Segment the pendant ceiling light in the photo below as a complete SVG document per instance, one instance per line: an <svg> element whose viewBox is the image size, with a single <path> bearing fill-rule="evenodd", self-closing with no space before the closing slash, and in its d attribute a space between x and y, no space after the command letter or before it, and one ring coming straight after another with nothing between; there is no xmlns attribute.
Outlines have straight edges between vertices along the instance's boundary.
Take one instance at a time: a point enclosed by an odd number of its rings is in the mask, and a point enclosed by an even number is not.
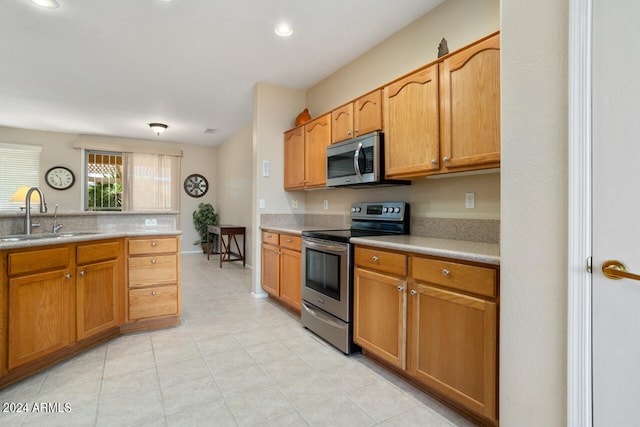
<svg viewBox="0 0 640 427"><path fill-rule="evenodd" d="M149 123L150 128L155 132L158 136L164 132L168 127L166 124L158 123Z"/></svg>

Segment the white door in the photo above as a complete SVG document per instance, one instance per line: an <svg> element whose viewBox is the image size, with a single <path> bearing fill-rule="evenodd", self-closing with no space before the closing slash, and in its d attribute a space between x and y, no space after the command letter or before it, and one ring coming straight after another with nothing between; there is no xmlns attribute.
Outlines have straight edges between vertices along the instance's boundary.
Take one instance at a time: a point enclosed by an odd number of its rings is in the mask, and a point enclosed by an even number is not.
<svg viewBox="0 0 640 427"><path fill-rule="evenodd" d="M640 280L628 278L613 280L605 277L601 266L608 260L617 260L624 264L630 273L640 274L640 22L640 2L633 0L593 0L593 108L593 291L592 295L593 367L593 417L595 427L640 425Z"/></svg>

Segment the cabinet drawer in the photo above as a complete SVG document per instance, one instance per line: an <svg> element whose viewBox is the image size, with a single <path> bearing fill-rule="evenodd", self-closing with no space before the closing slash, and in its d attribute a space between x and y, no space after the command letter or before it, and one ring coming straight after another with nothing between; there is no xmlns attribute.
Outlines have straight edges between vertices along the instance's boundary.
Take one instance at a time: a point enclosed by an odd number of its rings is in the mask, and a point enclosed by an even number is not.
<svg viewBox="0 0 640 427"><path fill-rule="evenodd" d="M271 244L275 245L279 245L279 235L280 234L272 232L264 231L262 233L262 239L263 243Z"/></svg>
<svg viewBox="0 0 640 427"><path fill-rule="evenodd" d="M280 234L280 247L297 251L301 251L301 237L287 234Z"/></svg>
<svg viewBox="0 0 640 427"><path fill-rule="evenodd" d="M8 274L11 276L30 272L51 270L65 268L69 265L70 257L70 248L69 246L55 248L16 253L10 253L8 256Z"/></svg>
<svg viewBox="0 0 640 427"><path fill-rule="evenodd" d="M110 260L118 258L120 251L120 242L106 242L104 243L97 243L78 246L76 250L76 258L77 264L81 265L90 263Z"/></svg>
<svg viewBox="0 0 640 427"><path fill-rule="evenodd" d="M177 255L159 255L155 256L133 257L129 258L129 287L138 287L162 284L170 284L177 283Z"/></svg>
<svg viewBox="0 0 640 427"><path fill-rule="evenodd" d="M493 269L450 262L417 257L413 257L412 277L418 280L489 297L496 297L496 282L497 272Z"/></svg>
<svg viewBox="0 0 640 427"><path fill-rule="evenodd" d="M133 320L168 315L178 315L178 288L176 284L172 286L166 286L132 290L129 291L129 319Z"/></svg>
<svg viewBox="0 0 640 427"><path fill-rule="evenodd" d="M129 240L129 245L128 247L130 255L149 254L160 253L177 252L178 248L176 238L168 238L135 239Z"/></svg>
<svg viewBox="0 0 640 427"><path fill-rule="evenodd" d="M355 264L361 266L380 271L403 276L407 276L407 259L406 255L376 249L356 247L355 252Z"/></svg>

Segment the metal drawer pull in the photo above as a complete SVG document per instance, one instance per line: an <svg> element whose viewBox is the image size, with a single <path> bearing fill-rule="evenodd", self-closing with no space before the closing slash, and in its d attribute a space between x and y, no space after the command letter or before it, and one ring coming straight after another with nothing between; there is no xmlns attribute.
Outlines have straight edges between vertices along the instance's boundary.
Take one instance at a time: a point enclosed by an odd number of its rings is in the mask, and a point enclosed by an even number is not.
<svg viewBox="0 0 640 427"><path fill-rule="evenodd" d="M374 256L371 258L373 262L376 262L380 259L376 256Z"/></svg>
<svg viewBox="0 0 640 427"><path fill-rule="evenodd" d="M418 293L417 292L416 290L411 290L411 292L410 292L412 296L414 296Z"/></svg>
<svg viewBox="0 0 640 427"><path fill-rule="evenodd" d="M603 274L608 278L614 280L619 280L625 278L636 280L640 280L640 275L635 274L628 272L626 266L622 263L616 260L608 260L603 263L602 268Z"/></svg>
<svg viewBox="0 0 640 427"><path fill-rule="evenodd" d="M442 272L442 274L446 276L450 275L450 271L447 269L443 269Z"/></svg>
<svg viewBox="0 0 640 427"><path fill-rule="evenodd" d="M398 284L397 289L400 293L401 292L404 290L404 287L399 285Z"/></svg>
<svg viewBox="0 0 640 427"><path fill-rule="evenodd" d="M151 294L152 296L156 296L157 294L157 292L156 291L152 291Z"/></svg>
<svg viewBox="0 0 640 427"><path fill-rule="evenodd" d="M65 275L66 280L67 279L71 279L72 275L69 273Z"/></svg>
<svg viewBox="0 0 640 427"><path fill-rule="evenodd" d="M153 247L157 246L157 244L154 240L151 244L152 248Z"/></svg>
<svg viewBox="0 0 640 427"><path fill-rule="evenodd" d="M80 271L80 276L85 276L85 274L86 274L84 270Z"/></svg>
<svg viewBox="0 0 640 427"><path fill-rule="evenodd" d="M151 262L151 264L156 264L157 260L156 262L156 259L152 259Z"/></svg>

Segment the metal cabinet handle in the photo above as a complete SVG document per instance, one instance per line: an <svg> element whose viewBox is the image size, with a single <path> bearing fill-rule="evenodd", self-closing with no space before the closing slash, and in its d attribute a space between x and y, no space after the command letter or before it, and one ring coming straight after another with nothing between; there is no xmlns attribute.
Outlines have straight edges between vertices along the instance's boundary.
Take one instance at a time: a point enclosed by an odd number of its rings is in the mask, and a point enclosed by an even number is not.
<svg viewBox="0 0 640 427"><path fill-rule="evenodd" d="M625 278L636 280L640 280L640 275L635 274L628 272L625 265L619 261L615 260L608 260L603 263L602 268L603 274L608 278L614 280L619 280Z"/></svg>
<svg viewBox="0 0 640 427"><path fill-rule="evenodd" d="M156 259L152 259L151 262L151 264L156 264L157 260Z"/></svg>
<svg viewBox="0 0 640 427"><path fill-rule="evenodd" d="M417 295L417 291L415 290L411 290L410 294L413 296Z"/></svg>
<svg viewBox="0 0 640 427"><path fill-rule="evenodd" d="M86 274L84 270L80 271L80 276L85 276L85 274Z"/></svg>
<svg viewBox="0 0 640 427"><path fill-rule="evenodd" d="M152 248L153 247L157 246L157 242L153 241L151 244Z"/></svg>
<svg viewBox="0 0 640 427"><path fill-rule="evenodd" d="M404 290L404 287L400 285L398 285L397 288L398 291L401 292Z"/></svg>
<svg viewBox="0 0 640 427"><path fill-rule="evenodd" d="M450 159L449 158L445 156L443 159L444 162L448 162Z"/></svg>
<svg viewBox="0 0 640 427"><path fill-rule="evenodd" d="M357 127L354 131L355 133L359 133L359 129Z"/></svg>
<svg viewBox="0 0 640 427"><path fill-rule="evenodd" d="M72 275L69 273L65 275L65 278L69 280L70 279L72 278Z"/></svg>
<svg viewBox="0 0 640 427"><path fill-rule="evenodd" d="M152 296L156 296L157 294L157 292L156 291L152 291L151 294Z"/></svg>
<svg viewBox="0 0 640 427"><path fill-rule="evenodd" d="M442 274L446 276L450 275L450 271L447 269L443 269L442 272Z"/></svg>
<svg viewBox="0 0 640 427"><path fill-rule="evenodd" d="M376 262L380 259L376 256L372 256L371 260L374 262Z"/></svg>
<svg viewBox="0 0 640 427"><path fill-rule="evenodd" d="M436 165L437 164L437 160L433 159L432 158L431 163L432 165Z"/></svg>

